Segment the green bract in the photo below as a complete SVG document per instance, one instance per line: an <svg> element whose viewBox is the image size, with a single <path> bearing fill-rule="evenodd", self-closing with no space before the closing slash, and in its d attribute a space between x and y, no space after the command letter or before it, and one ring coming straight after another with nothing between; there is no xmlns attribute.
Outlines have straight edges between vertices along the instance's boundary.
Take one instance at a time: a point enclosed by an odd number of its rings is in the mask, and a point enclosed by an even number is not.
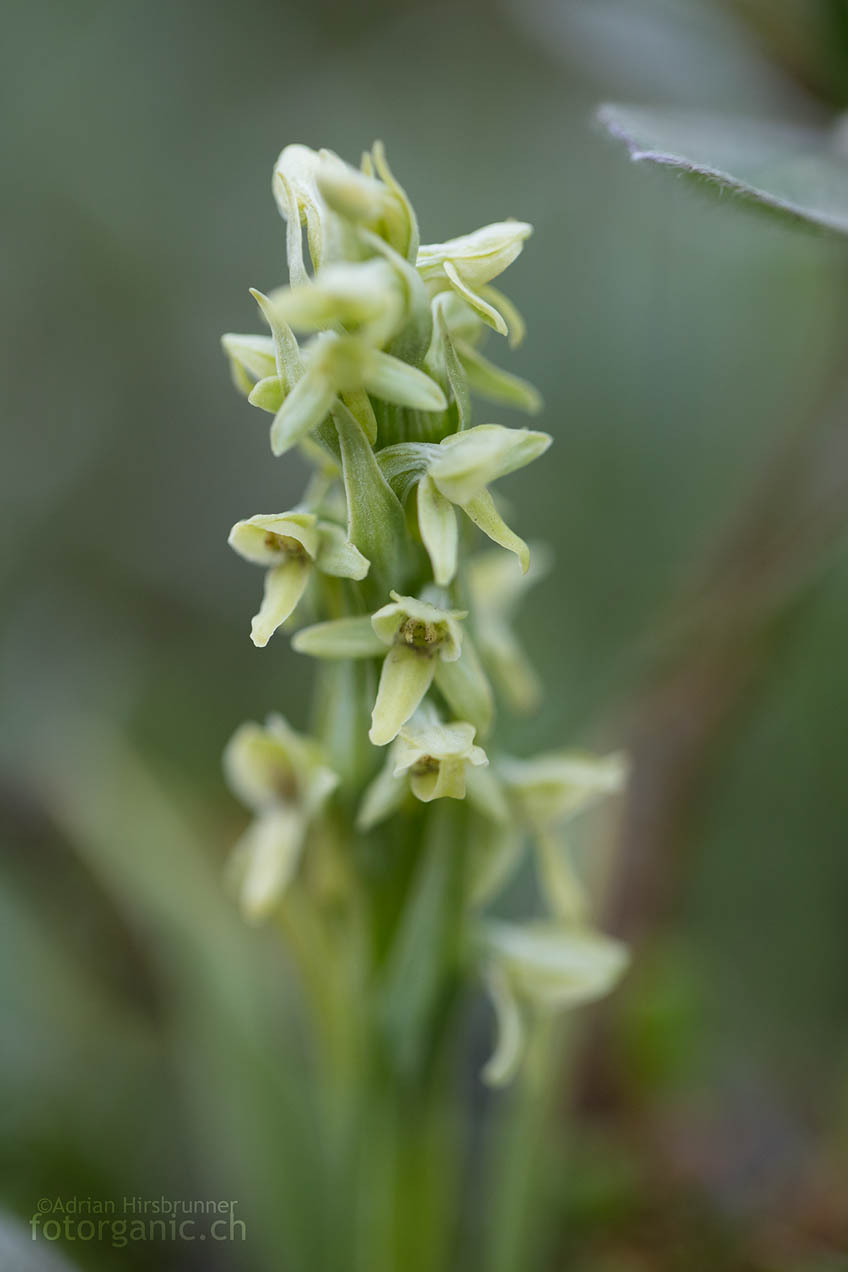
<svg viewBox="0 0 848 1272"><path fill-rule="evenodd" d="M330 151L287 145L274 166L273 191L285 228L289 278L253 291L268 332L222 337L235 385L254 407L271 414L270 445L275 458L295 449L315 471L296 509L238 520L229 537L234 551L265 570L264 598L250 630L254 644L264 647L281 624L295 625L306 588L312 623L294 632L292 647L316 659L315 738L297 734L278 716L238 729L224 756L229 782L255 816L235 851L235 868L244 912L254 920L273 914L310 843L306 867L286 903L311 905L314 915L296 931L311 931L328 893L347 918L332 929L341 963L363 968L362 994L386 994L362 1018L382 1021L402 1056L429 1054L426 1036L443 996L439 977L473 975L489 987L498 1015L499 1039L485 1076L502 1082L516 1070L533 1014L586 1001L610 988L625 963L622 948L589 930L587 900L560 839L563 822L623 785L623 761L556 753L527 760L504 757L491 739L498 703L488 675L512 708L531 710L542 690L511 629L528 585L546 571L545 549L536 550L531 574L529 546L502 518L489 488L540 457L553 441L547 432L473 421L473 395L534 413L542 403L535 388L483 356L482 343L493 331L520 341L524 326L514 306L491 284L519 255L532 227L507 219L438 244L420 244L416 215L377 143L355 169ZM497 923L484 913L530 845L534 851L549 919L523 924ZM368 887L395 878L399 894L370 906ZM473 550L478 531L519 558L520 572L503 552ZM368 872L356 878L364 860L357 837L374 835ZM362 940L372 919L382 924L378 938Z"/></svg>

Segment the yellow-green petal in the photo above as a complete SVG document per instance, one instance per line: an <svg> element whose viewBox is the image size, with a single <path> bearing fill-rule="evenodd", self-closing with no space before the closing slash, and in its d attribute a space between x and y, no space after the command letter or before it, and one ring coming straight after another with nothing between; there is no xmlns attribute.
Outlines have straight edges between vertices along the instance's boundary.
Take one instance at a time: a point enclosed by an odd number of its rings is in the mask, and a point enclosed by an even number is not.
<svg viewBox="0 0 848 1272"><path fill-rule="evenodd" d="M459 658L455 660L440 659L435 676L437 686L457 719L470 721L481 735L487 734L493 721L495 705L493 693L473 644L465 633Z"/></svg>
<svg viewBox="0 0 848 1272"><path fill-rule="evenodd" d="M430 559L436 584L442 587L448 586L453 579L457 569L458 531L456 513L450 501L444 498L428 474L418 483L417 500L418 521L421 537Z"/></svg>
<svg viewBox="0 0 848 1272"><path fill-rule="evenodd" d="M497 308L487 302L465 282L456 269L452 262L448 261L444 266L445 274L454 289L479 315L484 321L500 334L505 336L509 335L509 328L505 320Z"/></svg>
<svg viewBox="0 0 848 1272"><path fill-rule="evenodd" d="M303 814L298 808L278 806L257 817L235 847L236 870L240 877L240 905L245 918L252 923L259 923L268 916L283 894L297 868L307 825Z"/></svg>
<svg viewBox="0 0 848 1272"><path fill-rule="evenodd" d="M522 571L526 574L530 564L530 552L527 543L509 528L498 513L491 495L488 491L484 490L462 505L464 512L490 539L515 554L518 558Z"/></svg>
<svg viewBox="0 0 848 1272"><path fill-rule="evenodd" d="M264 648L277 628L291 615L299 602L308 583L312 562L306 558L292 557L282 564L268 571L265 577L263 600L259 610L252 620L251 639L256 647Z"/></svg>
<svg viewBox="0 0 848 1272"><path fill-rule="evenodd" d="M401 643L391 646L383 662L369 737L373 745L386 745L394 739L403 725L409 720L424 697L432 682L436 665L436 657L431 653Z"/></svg>
<svg viewBox="0 0 848 1272"><path fill-rule="evenodd" d="M275 456L280 456L307 436L326 418L336 398L336 389L321 367L316 365L307 370L286 398L276 415L271 427L271 447Z"/></svg>

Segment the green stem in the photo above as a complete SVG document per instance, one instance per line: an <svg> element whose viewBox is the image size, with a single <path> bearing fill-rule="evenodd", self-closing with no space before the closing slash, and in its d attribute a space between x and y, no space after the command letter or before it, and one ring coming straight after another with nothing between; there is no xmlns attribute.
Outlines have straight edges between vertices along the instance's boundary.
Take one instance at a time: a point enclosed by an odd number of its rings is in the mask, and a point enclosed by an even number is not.
<svg viewBox="0 0 848 1272"><path fill-rule="evenodd" d="M489 1239L485 1267L488 1272L529 1272L541 1266L541 1254L546 1233L540 1222L542 1208L537 1204L541 1191L539 1181L544 1169L544 1143L549 1127L558 1072L553 1023L547 1019L537 1021L528 1045L522 1069L507 1097L503 1116L490 1129L489 1141L493 1146L494 1181L484 1220Z"/></svg>

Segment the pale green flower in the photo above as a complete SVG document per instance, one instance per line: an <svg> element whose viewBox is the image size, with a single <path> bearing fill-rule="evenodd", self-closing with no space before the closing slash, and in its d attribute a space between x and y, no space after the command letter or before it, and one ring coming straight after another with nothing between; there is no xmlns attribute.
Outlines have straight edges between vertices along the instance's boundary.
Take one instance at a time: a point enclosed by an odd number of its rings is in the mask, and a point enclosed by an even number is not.
<svg viewBox="0 0 848 1272"><path fill-rule="evenodd" d="M624 756L617 752L601 758L568 752L543 754L527 761L503 757L498 760L498 772L519 820L532 834L541 886L554 913L562 919L578 923L585 922L587 908L584 890L572 867L567 847L562 841L561 830L563 824L605 798L621 791L626 783L627 765Z"/></svg>
<svg viewBox="0 0 848 1272"><path fill-rule="evenodd" d="M441 387L424 372L389 354L373 347L361 336L322 332L311 339L302 349L304 372L276 413L271 429L271 445L274 454L279 456L313 432L330 413L337 398L341 396L362 424L352 396L365 393L402 406L429 412L446 410L447 403Z"/></svg>
<svg viewBox="0 0 848 1272"><path fill-rule="evenodd" d="M599 757L577 752L551 752L529 759L502 758L499 762L499 770L522 816L532 829L543 830L559 824L603 799L622 790L627 779L627 761L620 751Z"/></svg>
<svg viewBox="0 0 848 1272"><path fill-rule="evenodd" d="M318 170L318 186L327 204L338 214L350 222L367 228L379 236L403 258L414 261L418 246L418 227L414 212L405 193L389 169L382 143L376 141L371 153L363 156L362 170L358 171L335 156L320 152L327 157Z"/></svg>
<svg viewBox="0 0 848 1272"><path fill-rule="evenodd" d="M369 155L363 156L362 171L357 171L330 150L315 151L299 144L284 147L274 167L273 192L281 214L287 223L287 252L292 283L301 283L306 276L301 239L301 226L306 225L309 253L315 270L332 261L358 259L362 253L362 242L357 232L360 228L372 231L404 258L414 260L418 245L418 230L415 215L407 197L389 169L382 144L377 141Z"/></svg>
<svg viewBox="0 0 848 1272"><path fill-rule="evenodd" d="M470 594L480 655L501 692L515 711L528 713L536 709L541 701L542 687L538 677L512 630L511 621L528 588L546 574L550 564L550 555L543 545L534 545L530 569L526 574L517 573L508 558L495 550L481 553L469 559L466 576Z"/></svg>
<svg viewBox="0 0 848 1272"><path fill-rule="evenodd" d="M401 498L405 498L412 487L417 485L417 510L421 537L430 557L436 583L444 587L454 578L457 566L458 534L455 507L459 507L492 540L516 554L524 572L529 569L530 555L528 545L506 525L496 508L488 487L494 481L528 464L545 452L553 439L548 434L525 429L514 429L492 424L474 427L451 435L439 443L402 443L379 452L378 460L387 478Z"/></svg>
<svg viewBox="0 0 848 1272"><path fill-rule="evenodd" d="M408 823L420 861L398 921L380 990L379 1024L402 1066L424 1046L445 955L445 888L450 888L450 940L475 960L494 1001L499 1035L485 1080L502 1083L516 1070L538 1016L597 997L611 988L627 961L622 946L588 930L585 898L560 836L569 819L624 784L624 761L563 753L489 762L487 734L494 716L494 697L484 666L490 668L513 707L533 709L541 689L509 626L533 576L528 545L506 525L490 492L491 484L542 456L552 440L547 433L489 425L471 427L471 393L533 413L541 403L534 387L490 363L480 350L492 327L516 344L524 334L521 316L492 283L516 259L532 229L526 222L502 221L446 242L421 246L415 214L377 142L356 170L330 151L287 145L274 166L273 191L285 223L290 284L267 295L252 291L271 333L222 337L234 382L251 404L271 414L271 447L276 456L298 446L316 469L300 505L289 512L251 516L233 527L229 542L240 555L266 570L263 602L252 623L252 640L260 647L293 614L316 571L352 583L323 580L311 590L321 613L338 616L297 631L291 644L300 652L341 662L322 671L314 718L328 752L277 717L239 728L224 754L227 779L255 816L233 855L242 908L254 922L272 911L294 875L308 842L308 885L285 909L310 945L309 906L340 919L360 860L348 852L351 810L358 801L357 828L364 833L398 810L438 800L466 800L466 805L417 813ZM541 891L556 920L523 924L481 921L479 914L515 870L532 841ZM473 558L457 583L461 513L520 561L521 575L500 551ZM333 921L318 924L339 957L357 959L375 934ZM373 779L363 720L374 697L369 740L384 750L382 770ZM419 588L425 566L424 545L435 582L412 597L389 588ZM345 785L331 817L325 805L340 781ZM468 599L470 614L449 605Z"/></svg>
<svg viewBox="0 0 848 1272"><path fill-rule="evenodd" d="M279 210L287 224L287 254L291 284L299 284L307 278L302 245L302 226L306 226L308 248L315 270L332 261L357 258L356 232L345 220L330 209L319 187L319 172L331 157L330 152L317 152L298 143L284 147L274 166L272 188Z"/></svg>
<svg viewBox="0 0 848 1272"><path fill-rule="evenodd" d="M434 713L419 712L400 731L392 746L385 766L365 792L357 819L360 830L368 830L396 810L402 801L408 788L419 801L428 802L440 798L464 799L466 795L466 778L471 768L478 769L489 764L485 751L474 743L475 727L467 722L441 723Z"/></svg>
<svg viewBox="0 0 848 1272"><path fill-rule="evenodd" d="M510 220L485 226L474 232L439 244L421 245L416 262L419 273L434 293L450 288L471 306L483 320L505 336L512 332L514 342L521 337L521 320L504 296L490 286L491 280L504 271L520 253L524 241L532 232L532 226L523 222Z"/></svg>
<svg viewBox="0 0 848 1272"><path fill-rule="evenodd" d="M369 737L373 744L383 746L392 741L418 707L434 680L451 708L467 718L466 706L472 706L471 714L485 716L491 692L475 656L464 657L461 621L466 615L465 611L446 610L420 599L392 593L393 601L371 615L333 620L302 629L292 640L294 650L321 658L363 658L384 655Z"/></svg>
<svg viewBox="0 0 848 1272"><path fill-rule="evenodd" d="M259 922L273 909L297 869L307 832L338 783L338 776L325 764L321 748L314 740L294 732L280 715L271 715L264 726L249 722L237 728L224 753L225 775L234 794L254 813L254 821L234 848L233 873L237 881L242 909L248 919Z"/></svg>
<svg viewBox="0 0 848 1272"><path fill-rule="evenodd" d="M521 1061L528 1030L535 1015L548 1013L590 1002L608 993L621 976L628 962L627 950L619 942L595 932L567 928L555 923L540 921L518 924L491 920L481 924L479 937L484 978L495 1008L497 1027L496 1047L483 1072L484 1079L491 1085L502 1085L513 1077Z"/></svg>
<svg viewBox="0 0 848 1272"><path fill-rule="evenodd" d="M393 601L372 615L372 625L378 637L389 650L383 662L369 737L374 745L384 745L394 738L419 705L433 681L440 662L456 662L460 657L462 641L460 622L466 615L466 611L444 610L423 601L392 592Z"/></svg>
<svg viewBox="0 0 848 1272"><path fill-rule="evenodd" d="M250 562L267 567L262 605L252 621L251 638L257 647L264 647L277 629L294 611L304 592L313 569L335 576L360 580L368 574L369 562L346 537L344 531L333 523L321 521L312 513L293 511L279 514L258 514L233 526L229 536L229 543L239 555Z"/></svg>
<svg viewBox="0 0 848 1272"><path fill-rule="evenodd" d="M484 750L473 742L476 731L472 724L465 722L455 722L451 724L435 723L417 726L411 722L399 732L394 756L395 774L408 773L411 790L420 801L425 802L444 797L464 799L466 789L466 770L469 765L477 767L489 764Z"/></svg>
<svg viewBox="0 0 848 1272"><path fill-rule="evenodd" d="M356 331L367 342L376 347L385 344L401 327L405 318L406 292L398 272L383 258L376 258L358 263L337 263L322 268L311 281L273 291L267 299L274 313L295 331L314 332L340 325L349 331Z"/></svg>

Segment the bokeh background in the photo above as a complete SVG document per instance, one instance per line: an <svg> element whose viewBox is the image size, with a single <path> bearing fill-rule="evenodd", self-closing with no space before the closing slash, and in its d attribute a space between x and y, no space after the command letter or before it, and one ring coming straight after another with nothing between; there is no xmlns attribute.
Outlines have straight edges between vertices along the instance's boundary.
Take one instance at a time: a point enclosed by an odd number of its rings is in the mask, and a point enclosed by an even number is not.
<svg viewBox="0 0 848 1272"><path fill-rule="evenodd" d="M353 161L378 136L418 211L425 240L437 240L512 214L535 224L535 234L506 285L529 321L528 341L505 362L542 388L554 450L506 488L526 536L554 544L557 566L524 611L522 631L550 690L539 716L512 728L512 750L566 744L630 745L635 777L617 829L604 919L635 944L635 970L609 1005L579 1018L570 1079L563 1079L562 1134L542 1175L557 1218L533 1266L562 1270L848 1268L848 842L845 360L848 243L745 207L674 173L636 165L592 121L602 99L685 105L813 122L843 108L848 96L848 6L841 0L687 0L311 1L10 0L2 49L4 431L0 536L2 744L0 1168L9 1244L42 1195L237 1196L252 1237L244 1248L67 1248L78 1268L281 1268L280 1249L300 1249L321 1269L322 1199L311 1174L309 1075L297 1029L298 994L272 941L242 930L220 886L221 864L244 819L221 784L219 752L236 723L276 708L303 722L309 678L282 641L261 653L246 639L258 580L225 546L229 525L257 508L287 507L300 490L298 460L269 461L265 420L233 393L218 343L222 330L260 330L248 286L268 289L284 281L284 236L270 193L271 162L287 141L329 146ZM25 1243L3 1268L41 1267L44 1250ZM470 1190L486 1227L485 1189Z"/></svg>

